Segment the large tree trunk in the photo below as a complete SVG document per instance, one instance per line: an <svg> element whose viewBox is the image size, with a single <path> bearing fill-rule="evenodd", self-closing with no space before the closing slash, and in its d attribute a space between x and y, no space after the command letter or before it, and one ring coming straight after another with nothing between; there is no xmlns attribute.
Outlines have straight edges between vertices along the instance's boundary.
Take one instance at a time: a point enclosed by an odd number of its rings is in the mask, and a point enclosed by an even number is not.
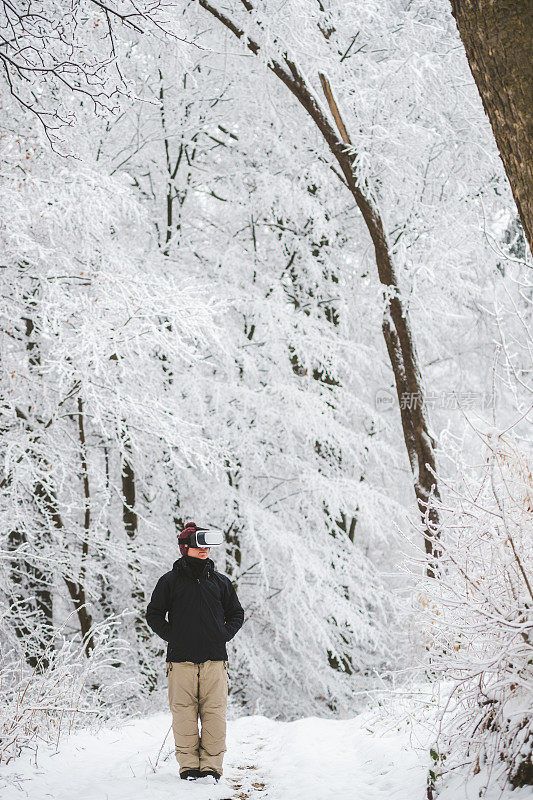
<svg viewBox="0 0 533 800"><path fill-rule="evenodd" d="M452 10L485 111L489 118L530 249L533 254L533 0L451 0Z"/></svg>
<svg viewBox="0 0 533 800"><path fill-rule="evenodd" d="M414 488L424 527L425 549L429 559L428 575L434 575L438 552L434 542L439 521L436 510L432 508L428 511L428 501L431 495L439 497L438 487L434 475L436 471L435 441L429 431L423 386L407 308L402 297L395 266L381 215L368 187L360 182L356 170L357 154L338 111L329 82L324 74L319 76L335 125L318 101L313 87L309 85L297 64L285 52L279 60L269 59L267 66L281 80L305 110L322 136L339 168L336 173L353 197L362 215L374 247L376 265L379 279L384 288L384 308L382 330L394 375L400 410L404 439L414 479ZM207 0L196 1L237 37L245 42L248 49L256 56L263 55L257 42L249 36L226 14ZM255 10L248 0L242 0L244 8L251 14Z"/></svg>

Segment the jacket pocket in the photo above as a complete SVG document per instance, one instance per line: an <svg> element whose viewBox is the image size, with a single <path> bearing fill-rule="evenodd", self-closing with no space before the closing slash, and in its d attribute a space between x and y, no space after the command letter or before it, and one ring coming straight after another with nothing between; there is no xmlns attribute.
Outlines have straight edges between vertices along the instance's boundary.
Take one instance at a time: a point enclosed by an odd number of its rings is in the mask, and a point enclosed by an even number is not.
<svg viewBox="0 0 533 800"><path fill-rule="evenodd" d="M221 640L225 643L227 641L228 633L224 621L218 619L217 622L217 628L220 633Z"/></svg>

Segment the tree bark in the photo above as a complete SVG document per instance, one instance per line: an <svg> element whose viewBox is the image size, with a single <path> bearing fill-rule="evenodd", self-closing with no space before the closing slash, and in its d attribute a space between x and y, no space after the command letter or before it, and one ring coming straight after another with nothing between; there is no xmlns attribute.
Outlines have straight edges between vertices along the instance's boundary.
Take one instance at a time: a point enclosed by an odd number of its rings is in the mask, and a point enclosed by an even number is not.
<svg viewBox="0 0 533 800"><path fill-rule="evenodd" d="M28 543L25 533L14 528L8 535L8 549L14 554L11 563L11 581L12 585L9 598L10 611L14 618L14 629L17 637L25 646L25 655L27 663L40 672L45 672L49 665L49 658L43 654L50 643L53 632L53 600L52 589L53 583L51 574L45 571L18 554L18 550L24 550ZM28 652L28 643L33 643L32 652Z"/></svg>
<svg viewBox="0 0 533 800"><path fill-rule="evenodd" d="M76 581L63 574L62 576L77 614L86 654L90 655L95 646L93 636L91 632L93 623L91 615L87 608L85 588L81 581ZM64 530L63 522L59 512L57 500L53 491L44 481L38 481L34 490L34 497L38 508L46 521L58 530Z"/></svg>
<svg viewBox="0 0 533 800"><path fill-rule="evenodd" d="M129 566L131 581L131 593L134 615L134 626L138 648L140 670L144 684L150 692L155 688L157 681L157 676L147 657L151 634L146 623L144 613L146 605L146 597L143 589L142 570L138 554L138 516L136 512L136 478L133 466L131 443L127 429L126 421L122 419L122 428L121 437L123 448L121 460L122 515L124 527L127 537L127 546L130 553Z"/></svg>
<svg viewBox="0 0 533 800"><path fill-rule="evenodd" d="M42 523L42 531L39 535L41 540L49 542L51 538L51 527L62 531L64 527L54 490L46 480L37 479L32 491L32 498ZM92 618L86 606L86 595L82 580L78 582L63 574L62 576L77 614L86 654L89 656L94 647L94 640L91 632L92 626ZM29 564L27 571L34 579L36 603L37 608L44 617L45 631L52 634L53 611L52 574ZM30 314L34 303L28 294L28 316L21 318L25 325L26 345L30 369L35 371L39 369L41 364L39 348L35 336L35 324ZM46 427L42 421L36 417L31 421L33 410L31 406L27 414L19 408L15 408L16 416L27 426L32 441L38 442L40 434L35 432L35 424ZM26 543L26 536L22 533L13 530L10 535L10 545L13 550ZM47 463L42 455L36 455L38 466L44 467L43 474L48 475L51 465ZM24 627L17 629L17 635L25 635ZM40 669L46 667L47 661L43 660L40 664Z"/></svg>
<svg viewBox="0 0 533 800"><path fill-rule="evenodd" d="M22 548L23 552L18 560L12 560L12 580L14 588L11 599L11 607L14 612L20 611L26 618L15 619L15 632L20 639L39 636L39 652L36 660L34 656L28 659L31 666L38 665L38 669L43 671L48 667L49 659L40 657L45 646L49 645L53 630L54 581L52 571L41 565L47 563L42 559L33 564L27 554L28 538L24 530L10 530L8 541L10 550L15 553ZM54 417L46 422L36 414L36 409L30 404L25 411L15 405L15 414L28 431L30 444L26 450L26 456L35 460L38 475L28 491L36 511L34 548L38 551L52 545L52 529L64 532L64 526L50 472L53 466L45 456L41 447L41 431L49 427ZM92 631L93 619L87 608L84 582L90 520L90 497L85 444L82 400L78 397L78 429L80 438L85 505L84 524L85 534L82 547L82 563L79 580L73 580L69 575L61 574L77 614L85 652L89 657L95 645ZM36 301L32 298L38 291L38 287L23 294L27 303L25 315L21 319L23 324L29 368L39 384L41 377L41 358L35 318ZM79 386L78 382L63 401L72 396ZM0 482L0 486L5 486L10 479L9 475ZM42 630L36 634L35 627L38 620Z"/></svg>
<svg viewBox="0 0 533 800"><path fill-rule="evenodd" d="M439 553L435 545L438 514L433 507L428 511L428 501L431 495L440 498L435 476L436 470L435 441L429 431L423 385L407 309L404 304L382 218L368 186L360 183L355 167L357 156L335 102L329 82L323 74L319 76L329 107L335 122L335 127L319 103L314 91L307 83L298 67L286 52L278 59L269 59L267 66L286 86L305 110L322 136L340 169L340 173L335 172L354 199L361 213L374 246L375 258L379 279L383 286L384 308L382 330L394 375L404 438L414 479L414 488L424 527L425 549L429 559L428 575L434 576ZM255 55L260 55L261 47L230 18L207 0L196 0L199 4L237 37L245 42L247 48ZM250 13L255 11L249 0L242 0L243 7Z"/></svg>
<svg viewBox="0 0 533 800"><path fill-rule="evenodd" d="M101 566L98 570L98 577L100 588L100 594L99 601L103 614L104 618L110 618L116 613L116 609L113 599L113 595L114 583L112 575L110 576L107 569L107 556L99 550L96 554ZM103 453L105 466L105 490L108 495L111 491L110 480L109 448L103 441L101 447ZM107 544L111 539L111 528L108 520L105 538Z"/></svg>
<svg viewBox="0 0 533 800"><path fill-rule="evenodd" d="M82 399L79 395L77 400L78 410L77 424L80 443L80 452L81 470L84 498L84 534L82 546L82 553L80 573L80 584L84 582L86 563L89 550L89 542L91 519L91 499L87 457L86 439L85 434L83 403Z"/></svg>
<svg viewBox="0 0 533 800"><path fill-rule="evenodd" d="M14 628L17 636L24 644L35 643L35 652L30 653L26 652L26 660L31 667L43 672L48 668L49 658L41 655L50 643L53 632L53 577L50 572L39 566L39 560L32 561L31 556L35 552L39 557L39 551L49 544L50 538L45 527L36 526L33 546L29 543L25 531L16 529L11 530L8 537L8 548L14 555L11 564L11 579L13 588L10 597L10 606L14 619ZM35 328L33 320L30 315L36 303L29 292L26 296L28 316L21 318L24 325L25 345L28 356L29 367L32 372L40 369L40 355L35 336ZM29 559L19 555L19 550L27 551Z"/></svg>
<svg viewBox="0 0 533 800"><path fill-rule="evenodd" d="M501 158L507 175L530 250L533 254L533 0L451 0L452 9L473 76L492 127Z"/></svg>

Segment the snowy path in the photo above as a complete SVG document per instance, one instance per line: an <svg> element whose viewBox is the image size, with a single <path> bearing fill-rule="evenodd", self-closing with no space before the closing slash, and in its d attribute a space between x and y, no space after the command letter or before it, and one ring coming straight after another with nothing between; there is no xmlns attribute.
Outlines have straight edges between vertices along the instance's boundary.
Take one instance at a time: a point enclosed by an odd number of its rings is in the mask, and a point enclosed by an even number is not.
<svg viewBox="0 0 533 800"><path fill-rule="evenodd" d="M159 714L112 728L105 728L98 733L79 732L63 740L59 753L40 750L37 769L28 759L20 759L6 770L12 776L18 775L17 786L2 787L2 800L22 800L26 795L33 800L197 800L347 800L424 800L427 769L411 746L406 734L375 736L364 728L364 715L348 720L303 719L288 723L274 721L261 716L242 717L228 722L228 749L224 763L224 776L218 785L207 786L178 780L170 733L156 766L153 770L170 722L168 714Z"/></svg>

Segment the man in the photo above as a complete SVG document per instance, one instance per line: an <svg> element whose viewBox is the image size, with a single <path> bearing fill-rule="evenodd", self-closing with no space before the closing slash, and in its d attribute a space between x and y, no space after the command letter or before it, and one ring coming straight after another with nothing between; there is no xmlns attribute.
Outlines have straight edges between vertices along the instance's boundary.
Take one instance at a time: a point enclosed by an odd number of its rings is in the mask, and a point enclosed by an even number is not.
<svg viewBox="0 0 533 800"><path fill-rule="evenodd" d="M226 644L243 625L244 613L232 583L227 576L216 571L214 563L209 557L210 547L224 542L222 534L199 527L193 522L189 522L179 536L179 548L182 557L175 562L172 569L160 578L153 592L146 614L147 623L167 644L167 670L169 703L172 714L175 751L182 780L193 780L211 775L217 783L222 774L222 765L226 744L226 717L228 682L228 659ZM198 728L198 715L201 721L201 737Z"/></svg>

